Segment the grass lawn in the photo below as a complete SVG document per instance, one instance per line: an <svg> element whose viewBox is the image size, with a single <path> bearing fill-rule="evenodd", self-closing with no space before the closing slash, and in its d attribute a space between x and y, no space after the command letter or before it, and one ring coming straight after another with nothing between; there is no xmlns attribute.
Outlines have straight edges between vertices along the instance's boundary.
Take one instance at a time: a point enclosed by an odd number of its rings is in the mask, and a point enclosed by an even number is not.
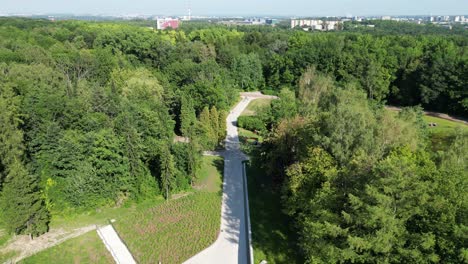
<svg viewBox="0 0 468 264"><path fill-rule="evenodd" d="M10 252L0 253L0 263L9 263L6 261L8 261L13 258L17 256L18 253L16 252L8 251Z"/></svg>
<svg viewBox="0 0 468 264"><path fill-rule="evenodd" d="M458 130L468 135L468 125L436 117L430 116L424 116L423 118L425 122L430 123L435 123L438 125L434 127L428 127L430 134L431 146L434 151L442 150L446 150L452 143L455 138Z"/></svg>
<svg viewBox="0 0 468 264"><path fill-rule="evenodd" d="M145 209L136 208L129 214L117 220L114 225L119 234L129 248L138 263L173 263L181 263L210 245L215 241L218 235L220 226L221 198L222 158L217 157L204 157L203 167L200 171L200 176L196 186L201 186L199 191L196 191L192 194Z"/></svg>
<svg viewBox="0 0 468 264"><path fill-rule="evenodd" d="M4 231L3 229L0 229L0 248L2 248L2 246L6 245L6 244L12 236ZM13 252L9 251L11 252L6 252L0 253L0 263L3 263L17 255L17 252Z"/></svg>
<svg viewBox="0 0 468 264"><path fill-rule="evenodd" d="M116 208L108 207L90 211L81 213L74 213L72 212L68 214L64 213L60 215L54 215L51 221L50 226L52 228L62 228L66 230L72 230L72 229L90 225L107 225L110 219L118 219L132 212L132 208L146 209L152 207L156 204L164 203L164 199L162 197L158 197L153 200L136 203L129 203L122 207Z"/></svg>
<svg viewBox="0 0 468 264"><path fill-rule="evenodd" d="M244 129L242 128L238 128L239 138L239 139L241 142L242 143L253 143L254 140L251 138L256 138L260 143L263 142L263 137L260 136L249 130Z"/></svg>
<svg viewBox="0 0 468 264"><path fill-rule="evenodd" d="M82 263L115 263L111 255L97 234L95 230L94 230L80 236L66 241L56 246L49 248L19 262L23 264L51 264L55 263L59 264L66 263L73 263L77 264Z"/></svg>
<svg viewBox="0 0 468 264"><path fill-rule="evenodd" d="M426 115L426 116L423 117L424 121L428 123L435 123L438 125L434 127L429 127L429 130L433 133L439 134L438 133L444 134L453 132L454 130L458 128L462 130L468 131L468 125L457 122L452 121L436 117Z"/></svg>
<svg viewBox="0 0 468 264"><path fill-rule="evenodd" d="M281 193L274 185L269 177L261 169L251 164L247 166L247 175L250 211L252 234L252 243L254 251L254 263L260 263L261 260L267 260L268 263L303 263L303 260L297 254L298 250L296 250L294 232L290 229L291 225L291 221L287 215L283 214L279 206Z"/></svg>
<svg viewBox="0 0 468 264"><path fill-rule="evenodd" d="M468 134L468 125L462 123L440 118L432 116L424 115L423 119L427 124L431 123L435 123L438 125L434 127L428 127L430 137L431 145L433 151L446 150L451 144L455 138L457 131L461 131L463 133ZM392 110L388 110L396 115L399 112Z"/></svg>
<svg viewBox="0 0 468 264"><path fill-rule="evenodd" d="M11 237L11 235L7 234L4 230L0 229L0 247L2 247Z"/></svg>
<svg viewBox="0 0 468 264"><path fill-rule="evenodd" d="M224 169L224 162L221 157L211 156L203 156L202 166L199 172L199 176L195 183L195 188L200 189L211 192L220 192L222 189L222 173Z"/></svg>
<svg viewBox="0 0 468 264"><path fill-rule="evenodd" d="M257 111L258 111L263 108L265 108L271 105L271 101L274 99L266 98L262 98L258 99L252 100L246 108L241 114L241 116L249 116L256 115Z"/></svg>

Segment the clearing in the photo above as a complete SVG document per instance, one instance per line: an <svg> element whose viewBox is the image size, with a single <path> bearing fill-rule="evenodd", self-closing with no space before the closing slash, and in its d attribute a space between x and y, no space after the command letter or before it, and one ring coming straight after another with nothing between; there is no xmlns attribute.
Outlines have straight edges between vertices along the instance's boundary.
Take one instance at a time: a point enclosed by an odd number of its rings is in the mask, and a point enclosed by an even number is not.
<svg viewBox="0 0 468 264"><path fill-rule="evenodd" d="M201 177L196 183L200 190L181 198L162 203L156 206L142 209L134 207L129 214L117 219L114 226L122 239L126 244L138 263L174 263L180 263L207 247L215 241L218 235L220 226L221 200L221 182L223 161L221 157L204 156L203 165L199 173Z"/></svg>
<svg viewBox="0 0 468 264"><path fill-rule="evenodd" d="M274 98L258 98L260 99L256 99L250 102L246 109L241 113L241 116L252 116L257 114L262 109L266 108L270 106L273 99Z"/></svg>
<svg viewBox="0 0 468 264"><path fill-rule="evenodd" d="M425 112L431 115L424 115L423 120L427 123L432 147L433 151L446 150L451 144L455 138L458 133L463 133L468 135L468 125L464 121L456 119L452 120L444 114L435 113L431 112ZM396 114L400 109L393 107L387 107L388 110ZM442 116L446 116L442 118L434 116L435 114ZM436 126L429 126L429 124L436 124Z"/></svg>
<svg viewBox="0 0 468 264"><path fill-rule="evenodd" d="M12 258L26 257L40 251L34 255L23 260L23 263L107 263L104 252L110 256L103 243L93 229L98 225L107 225L110 219L117 219L114 225L120 236L127 245L130 251L139 263L156 263L160 260L164 263L180 263L214 242L219 232L221 205L221 189L223 166L223 159L219 157L205 156L199 173L200 177L196 184L194 192L173 195L173 199L167 202L161 197L155 200L129 204L125 207L97 209L86 213L54 216L51 223L51 231L31 241L27 236L17 236L4 247L0 244L0 263ZM0 242L6 244L8 237L1 231L0 236ZM86 243L97 250L87 249ZM88 255L82 253L89 251Z"/></svg>
<svg viewBox="0 0 468 264"><path fill-rule="evenodd" d="M68 240L54 247L49 248L19 262L25 264L51 264L55 263L59 264L66 263L100 263L105 264L115 263L111 255L105 247L95 230L92 230L80 236Z"/></svg>

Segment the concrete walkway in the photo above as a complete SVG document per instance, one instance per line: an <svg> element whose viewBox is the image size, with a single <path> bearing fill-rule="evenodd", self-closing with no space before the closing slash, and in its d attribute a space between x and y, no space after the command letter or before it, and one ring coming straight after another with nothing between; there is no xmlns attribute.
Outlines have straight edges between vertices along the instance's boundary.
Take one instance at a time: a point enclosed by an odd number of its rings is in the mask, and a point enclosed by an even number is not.
<svg viewBox="0 0 468 264"><path fill-rule="evenodd" d="M102 240L114 259L117 264L136 264L136 262L124 243L123 243L118 235L112 225L108 225L103 227L97 228L97 232L99 236Z"/></svg>
<svg viewBox="0 0 468 264"><path fill-rule="evenodd" d="M249 94L242 94L242 100L236 105L227 118L227 137L225 141L226 150L224 152L224 175L222 205L220 234L214 244L188 260L184 263L191 264L208 264L212 263L235 264L245 264L250 263L251 252L251 248L248 242L248 219L249 216L245 214L247 202L245 199L243 175L243 166L242 161L248 158L240 149L240 144L236 125L237 119L250 102L255 99L264 97L258 93L253 96L249 96Z"/></svg>

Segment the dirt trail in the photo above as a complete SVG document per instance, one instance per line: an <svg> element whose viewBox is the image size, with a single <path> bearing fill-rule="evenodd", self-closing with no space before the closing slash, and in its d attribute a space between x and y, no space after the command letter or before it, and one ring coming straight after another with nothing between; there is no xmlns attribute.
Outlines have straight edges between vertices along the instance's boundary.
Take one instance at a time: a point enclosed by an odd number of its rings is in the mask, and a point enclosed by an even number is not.
<svg viewBox="0 0 468 264"><path fill-rule="evenodd" d="M67 231L61 228L59 229L52 229L47 233L31 240L28 235L22 235L16 236L10 240L8 244L4 247L0 248L0 253L17 252L16 256L12 259L13 263L17 262L38 252L51 247L59 244L67 240L78 236L88 232L96 229L96 225L92 225L72 230L73 231Z"/></svg>

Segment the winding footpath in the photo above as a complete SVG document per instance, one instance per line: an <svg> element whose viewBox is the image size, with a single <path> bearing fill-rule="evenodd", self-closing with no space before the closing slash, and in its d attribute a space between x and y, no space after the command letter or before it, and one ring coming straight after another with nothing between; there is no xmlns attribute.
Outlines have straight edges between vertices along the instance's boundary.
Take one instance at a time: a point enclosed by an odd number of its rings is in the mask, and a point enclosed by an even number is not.
<svg viewBox="0 0 468 264"><path fill-rule="evenodd" d="M249 215L245 213L247 209L246 191L244 185L246 186L243 177L243 161L248 158L240 149L240 145L236 123L238 118L243 111L252 100L260 98L272 98L258 93L241 93L242 100L236 105L227 118L227 136L225 142L226 149L223 153L224 159L224 175L222 204L220 233L217 239L212 245L191 258L184 263L189 264L202 264L219 263L228 264L232 263L241 264L246 264L251 262L252 249L248 241L249 231Z"/></svg>

